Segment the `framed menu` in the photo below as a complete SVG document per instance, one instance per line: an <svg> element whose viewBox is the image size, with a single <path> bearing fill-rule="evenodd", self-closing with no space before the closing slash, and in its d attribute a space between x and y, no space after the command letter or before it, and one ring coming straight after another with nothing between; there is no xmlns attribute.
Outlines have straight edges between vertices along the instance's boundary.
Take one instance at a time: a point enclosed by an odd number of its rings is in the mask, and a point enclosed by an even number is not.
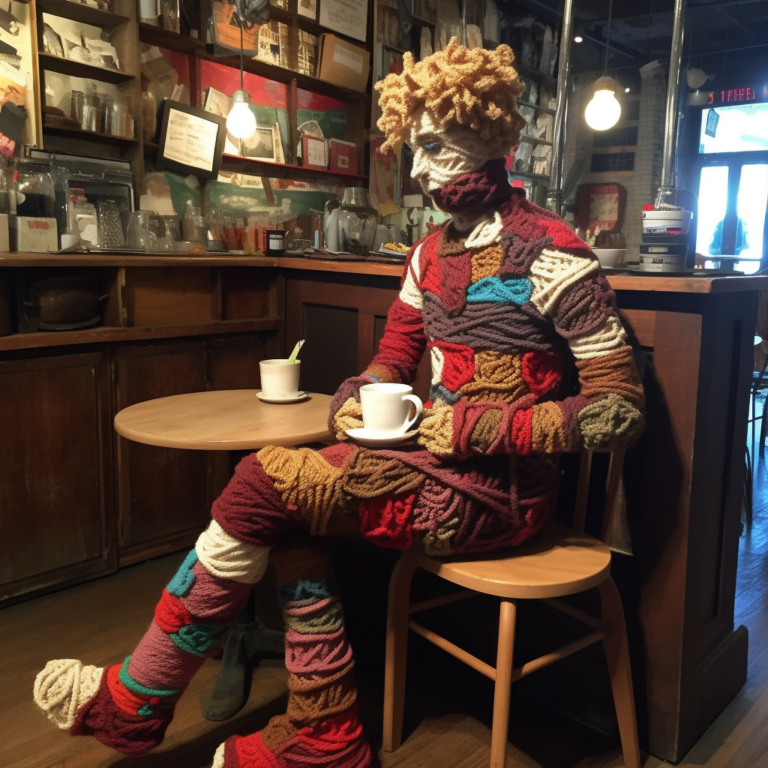
<svg viewBox="0 0 768 768"><path fill-rule="evenodd" d="M367 0L320 0L319 25L333 30L337 33L365 42L367 38L367 20L368 4Z"/></svg>
<svg viewBox="0 0 768 768"><path fill-rule="evenodd" d="M213 113L178 102L164 100L159 145L156 162L157 167L205 178L216 178L221 162L226 134L226 119Z"/></svg>

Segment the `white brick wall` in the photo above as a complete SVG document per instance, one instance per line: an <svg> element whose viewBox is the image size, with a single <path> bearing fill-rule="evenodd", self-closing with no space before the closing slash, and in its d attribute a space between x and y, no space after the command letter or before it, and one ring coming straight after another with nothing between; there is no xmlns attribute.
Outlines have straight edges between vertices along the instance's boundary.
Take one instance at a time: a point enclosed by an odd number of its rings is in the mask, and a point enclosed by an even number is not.
<svg viewBox="0 0 768 768"><path fill-rule="evenodd" d="M659 67L651 72L642 74L639 115L638 142L635 152L634 172L630 175L591 174L588 166L579 183L606 183L615 182L621 184L627 192L623 229L627 242L629 260L637 260L641 240L642 222L641 209L643 204L654 202L657 189L660 183L663 148L666 88L667 77L665 68ZM592 95L592 86L601 73L574 77L574 91L570 94L564 148L564 177L578 158L590 158L592 153L604 150L591 147L594 131L588 127L584 119L584 110Z"/></svg>

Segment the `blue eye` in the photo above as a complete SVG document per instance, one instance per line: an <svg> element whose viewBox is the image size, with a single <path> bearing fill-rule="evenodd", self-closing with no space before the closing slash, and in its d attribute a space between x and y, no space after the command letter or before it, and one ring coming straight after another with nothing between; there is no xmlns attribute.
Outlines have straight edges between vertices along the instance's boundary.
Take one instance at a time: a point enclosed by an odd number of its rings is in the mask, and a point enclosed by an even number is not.
<svg viewBox="0 0 768 768"><path fill-rule="evenodd" d="M431 154L435 154L441 151L441 146L439 142L429 142L423 146L424 151Z"/></svg>

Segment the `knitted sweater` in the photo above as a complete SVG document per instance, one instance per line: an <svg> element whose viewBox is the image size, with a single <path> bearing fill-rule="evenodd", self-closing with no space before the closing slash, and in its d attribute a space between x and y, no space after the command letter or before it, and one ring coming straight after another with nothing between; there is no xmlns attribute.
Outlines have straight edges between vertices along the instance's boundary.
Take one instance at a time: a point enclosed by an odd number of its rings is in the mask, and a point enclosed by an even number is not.
<svg viewBox="0 0 768 768"><path fill-rule="evenodd" d="M503 199L477 216L475 223L462 234L453 221L421 241L410 251L400 292L391 309L379 352L365 372L385 381L413 381L420 358L427 348L431 357L432 375L430 398L433 409L420 426L420 443L436 456L456 456L574 452L583 447L607 451L636 437L643 427L644 396L627 339L616 311L615 297L590 249L555 215L527 201L523 194L510 187ZM565 364L574 362L578 376L578 393L560 397Z"/></svg>

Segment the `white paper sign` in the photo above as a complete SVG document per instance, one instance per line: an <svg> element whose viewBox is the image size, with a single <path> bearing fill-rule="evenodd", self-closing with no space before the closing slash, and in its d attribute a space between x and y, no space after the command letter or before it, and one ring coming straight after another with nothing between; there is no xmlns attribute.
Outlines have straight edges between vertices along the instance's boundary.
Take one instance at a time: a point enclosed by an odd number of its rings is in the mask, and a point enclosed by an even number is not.
<svg viewBox="0 0 768 768"><path fill-rule="evenodd" d="M168 118L166 137L162 153L166 159L209 172L212 171L215 152L217 146L218 124L178 110L171 109Z"/></svg>
<svg viewBox="0 0 768 768"><path fill-rule="evenodd" d="M319 23L335 32L365 42L367 37L367 18L368 4L367 0L320 0L320 6Z"/></svg>

